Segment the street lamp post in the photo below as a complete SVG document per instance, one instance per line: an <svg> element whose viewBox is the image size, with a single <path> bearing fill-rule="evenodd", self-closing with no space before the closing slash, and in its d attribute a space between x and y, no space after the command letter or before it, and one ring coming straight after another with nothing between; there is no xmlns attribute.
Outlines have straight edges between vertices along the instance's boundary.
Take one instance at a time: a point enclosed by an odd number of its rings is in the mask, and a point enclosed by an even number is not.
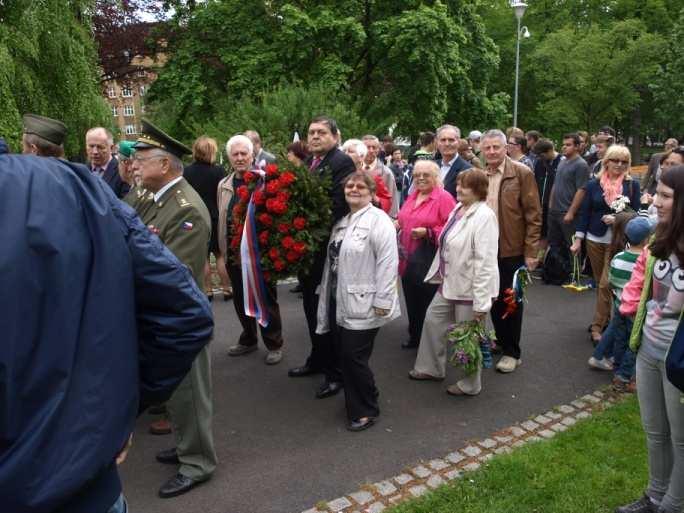
<svg viewBox="0 0 684 513"><path fill-rule="evenodd" d="M519 90L519 60L520 48L521 26L521 20L527 7L527 4L521 1L516 0L511 2L511 6L514 10L517 21L516 63L515 74L514 108L513 117L513 126L517 128L518 88Z"/></svg>

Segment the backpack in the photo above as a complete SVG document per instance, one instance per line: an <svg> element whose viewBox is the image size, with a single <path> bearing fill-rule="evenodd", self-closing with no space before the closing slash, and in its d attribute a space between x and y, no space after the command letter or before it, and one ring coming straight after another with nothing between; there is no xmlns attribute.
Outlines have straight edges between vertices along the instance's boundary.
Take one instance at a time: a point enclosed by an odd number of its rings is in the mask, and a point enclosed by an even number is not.
<svg viewBox="0 0 684 513"><path fill-rule="evenodd" d="M552 246L548 248L544 259L542 277L544 283L554 285L561 285L568 282L570 278L572 270L571 260L568 251L558 247Z"/></svg>

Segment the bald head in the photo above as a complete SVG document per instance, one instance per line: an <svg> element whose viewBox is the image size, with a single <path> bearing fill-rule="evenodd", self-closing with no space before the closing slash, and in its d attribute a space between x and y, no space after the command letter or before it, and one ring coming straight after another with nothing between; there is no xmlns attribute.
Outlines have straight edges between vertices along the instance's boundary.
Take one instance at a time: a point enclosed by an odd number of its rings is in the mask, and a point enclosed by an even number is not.
<svg viewBox="0 0 684 513"><path fill-rule="evenodd" d="M87 131L86 136L86 151L88 159L93 167L105 167L111 158L113 146L113 136L110 131L102 127L95 127Z"/></svg>

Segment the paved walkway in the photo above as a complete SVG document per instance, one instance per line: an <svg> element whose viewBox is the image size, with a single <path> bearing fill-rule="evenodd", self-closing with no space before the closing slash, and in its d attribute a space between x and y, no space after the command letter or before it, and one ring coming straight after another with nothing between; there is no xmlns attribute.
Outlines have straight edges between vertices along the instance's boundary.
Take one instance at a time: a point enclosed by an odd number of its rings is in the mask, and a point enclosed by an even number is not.
<svg viewBox="0 0 684 513"><path fill-rule="evenodd" d="M586 394L609 382L609 375L589 370L586 363L591 351L586 328L591 317L594 297L592 292L577 294L536 282L530 289L523 331L523 365L513 375L502 375L490 369L484 373L482 394L473 398L456 398L446 395L445 386L457 379L453 369L443 383L408 381L407 372L412 366L416 353L399 349L406 335L406 321L404 317L381 329L371 362L381 394L381 418L377 425L363 433L346 432L343 396L316 401L313 395L320 378L287 378L287 368L302 363L310 348L300 300L284 286L279 289L285 329L285 357L282 363L271 368L263 364L264 349L237 359L226 356L227 346L235 342L240 329L231 303L214 303L217 328L213 348L213 374L215 410L214 432L220 464L212 480L181 497L164 500L156 498L157 489L176 469L155 462L155 452L173 446L173 436L156 437L145 433L150 416L140 418L133 448L121 471L125 490L133 513L295 513L398 474L420 462L442 457L470 440L479 439Z"/></svg>

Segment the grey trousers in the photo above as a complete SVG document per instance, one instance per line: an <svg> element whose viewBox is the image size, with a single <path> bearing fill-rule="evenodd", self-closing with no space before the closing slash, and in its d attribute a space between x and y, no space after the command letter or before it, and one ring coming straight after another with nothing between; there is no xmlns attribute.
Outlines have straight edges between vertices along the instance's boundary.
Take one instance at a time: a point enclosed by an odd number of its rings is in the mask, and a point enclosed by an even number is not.
<svg viewBox="0 0 684 513"><path fill-rule="evenodd" d="M429 306L425 318L416 361L413 368L417 372L441 378L445 376L446 370L447 348L445 336L447 330L451 324L474 319L472 305L462 304L457 304L444 298L438 290ZM458 387L465 393L469 395L475 395L481 392L481 368L473 374L465 377L457 382Z"/></svg>
<svg viewBox="0 0 684 513"><path fill-rule="evenodd" d="M646 433L649 465L649 485L646 492L649 497L661 502L661 507L668 513L682 513L684 509L684 395L667 380L664 362L654 360L640 351L637 356L636 373L637 389L643 427Z"/></svg>
<svg viewBox="0 0 684 513"><path fill-rule="evenodd" d="M167 404L170 420L173 425L176 438L178 456L180 463L179 473L191 478L198 479L210 478L217 464L217 458L214 447L212 424L213 408L211 386L211 372L209 346L205 346L195 359L189 372L173 394Z"/></svg>

